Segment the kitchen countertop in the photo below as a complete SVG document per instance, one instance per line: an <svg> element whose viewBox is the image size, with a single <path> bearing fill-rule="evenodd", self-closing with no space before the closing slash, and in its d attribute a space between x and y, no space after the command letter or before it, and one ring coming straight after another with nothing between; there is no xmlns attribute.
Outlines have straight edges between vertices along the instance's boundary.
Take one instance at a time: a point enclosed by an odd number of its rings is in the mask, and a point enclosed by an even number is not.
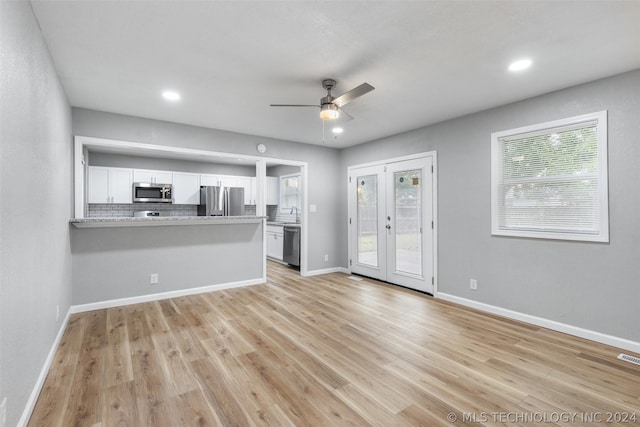
<svg viewBox="0 0 640 427"><path fill-rule="evenodd" d="M296 227L300 227L301 225L302 224L298 223L280 222L272 221L267 221L267 225L280 226Z"/></svg>
<svg viewBox="0 0 640 427"><path fill-rule="evenodd" d="M94 228L117 227L161 226L196 225L213 225L261 223L267 217L263 216L175 216L171 217L106 217L84 218L73 218L68 221L77 228Z"/></svg>

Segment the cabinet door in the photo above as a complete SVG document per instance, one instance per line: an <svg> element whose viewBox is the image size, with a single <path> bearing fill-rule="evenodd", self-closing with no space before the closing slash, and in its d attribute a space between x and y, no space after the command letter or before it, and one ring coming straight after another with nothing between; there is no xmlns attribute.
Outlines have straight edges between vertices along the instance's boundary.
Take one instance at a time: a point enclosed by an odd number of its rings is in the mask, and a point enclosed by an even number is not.
<svg viewBox="0 0 640 427"><path fill-rule="evenodd" d="M172 172L170 171L149 170L143 169L135 169L133 172L133 178L134 182L144 182L162 184L172 184Z"/></svg>
<svg viewBox="0 0 640 427"><path fill-rule="evenodd" d="M283 235L278 233L271 232L267 232L267 256L275 259L282 260L283 258Z"/></svg>
<svg viewBox="0 0 640 427"><path fill-rule="evenodd" d="M155 171L154 178L154 182L158 184L173 184L173 175L172 171Z"/></svg>
<svg viewBox="0 0 640 427"><path fill-rule="evenodd" d="M244 205L255 205L255 178L249 177L239 176L241 177L237 177L237 186L244 188ZM253 181L253 187L252 184L252 179Z"/></svg>
<svg viewBox="0 0 640 427"><path fill-rule="evenodd" d="M148 170L133 169L133 181L135 182L148 183L152 183L153 181L154 175L154 171Z"/></svg>
<svg viewBox="0 0 640 427"><path fill-rule="evenodd" d="M251 201L250 205L257 205L257 181L256 177L250 177L250 183L249 188L251 195Z"/></svg>
<svg viewBox="0 0 640 427"><path fill-rule="evenodd" d="M267 234L267 254L269 257L281 260L283 259L283 226L267 225L266 236Z"/></svg>
<svg viewBox="0 0 640 427"><path fill-rule="evenodd" d="M223 187L237 187L238 185L238 181L236 176L220 175L218 177Z"/></svg>
<svg viewBox="0 0 640 427"><path fill-rule="evenodd" d="M267 193L265 205L279 205L279 177L267 177Z"/></svg>
<svg viewBox="0 0 640 427"><path fill-rule="evenodd" d="M200 203L200 175L193 173L173 172L173 192L174 204L181 204L196 205Z"/></svg>
<svg viewBox="0 0 640 427"><path fill-rule="evenodd" d="M270 257L274 257L274 246L273 242L275 233L269 232L266 233L267 245L267 256Z"/></svg>
<svg viewBox="0 0 640 427"><path fill-rule="evenodd" d="M208 174L201 174L200 177L200 185L203 186L218 186L220 182L220 178L216 175Z"/></svg>
<svg viewBox="0 0 640 427"><path fill-rule="evenodd" d="M109 186L109 173L108 168L103 167L89 166L88 169L88 186L87 199L88 203L110 203Z"/></svg>
<svg viewBox="0 0 640 427"><path fill-rule="evenodd" d="M283 247L284 241L283 234L277 233L275 234L274 251L274 258L278 259L279 260L283 260Z"/></svg>
<svg viewBox="0 0 640 427"><path fill-rule="evenodd" d="M109 195L110 193L112 203L132 203L132 169L113 168L109 168Z"/></svg>

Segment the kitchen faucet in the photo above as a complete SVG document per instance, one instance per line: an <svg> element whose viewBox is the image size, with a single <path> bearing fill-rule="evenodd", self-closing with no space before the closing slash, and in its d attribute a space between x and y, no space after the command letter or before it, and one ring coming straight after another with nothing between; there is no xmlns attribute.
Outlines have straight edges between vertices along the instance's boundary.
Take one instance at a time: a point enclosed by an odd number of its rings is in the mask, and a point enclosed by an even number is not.
<svg viewBox="0 0 640 427"><path fill-rule="evenodd" d="M299 222L298 215L298 208L296 206L292 206L291 211L290 209L290 214L293 214L295 209L295 222L297 223Z"/></svg>

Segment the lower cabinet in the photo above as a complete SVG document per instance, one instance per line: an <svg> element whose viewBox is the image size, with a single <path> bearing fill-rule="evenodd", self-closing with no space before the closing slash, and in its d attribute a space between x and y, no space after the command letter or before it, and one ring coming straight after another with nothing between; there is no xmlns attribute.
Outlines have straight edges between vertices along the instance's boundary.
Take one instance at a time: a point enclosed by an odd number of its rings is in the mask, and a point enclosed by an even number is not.
<svg viewBox="0 0 640 427"><path fill-rule="evenodd" d="M266 233L267 243L267 256L281 261L283 260L283 226L272 226L268 225Z"/></svg>

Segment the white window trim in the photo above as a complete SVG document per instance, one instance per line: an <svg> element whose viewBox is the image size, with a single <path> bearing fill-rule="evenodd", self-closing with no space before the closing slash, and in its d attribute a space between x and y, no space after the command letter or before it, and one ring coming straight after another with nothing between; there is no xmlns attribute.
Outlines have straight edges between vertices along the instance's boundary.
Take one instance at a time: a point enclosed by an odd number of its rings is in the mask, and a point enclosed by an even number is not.
<svg viewBox="0 0 640 427"><path fill-rule="evenodd" d="M294 206L297 209L299 214L302 211L300 190L302 182L301 181L302 178L300 173L298 172L291 174L283 175L279 177L279 206L280 212L285 213L290 213L290 212ZM297 202L293 207L289 206L290 207L284 206L284 196L283 185L282 183L284 179L291 178L295 178L293 177L298 177L300 181L299 182Z"/></svg>
<svg viewBox="0 0 640 427"><path fill-rule="evenodd" d="M554 121L491 133L491 235L502 236L550 239L579 241L602 242L609 242L608 192L607 125L607 110L563 119ZM528 133L539 133L547 130L576 125L581 123L597 121L598 155L598 170L600 205L600 222L598 234L591 234L560 232L501 229L499 225L499 217L500 197L499 184L502 178L502 170L500 161L501 139L517 136L521 137Z"/></svg>

